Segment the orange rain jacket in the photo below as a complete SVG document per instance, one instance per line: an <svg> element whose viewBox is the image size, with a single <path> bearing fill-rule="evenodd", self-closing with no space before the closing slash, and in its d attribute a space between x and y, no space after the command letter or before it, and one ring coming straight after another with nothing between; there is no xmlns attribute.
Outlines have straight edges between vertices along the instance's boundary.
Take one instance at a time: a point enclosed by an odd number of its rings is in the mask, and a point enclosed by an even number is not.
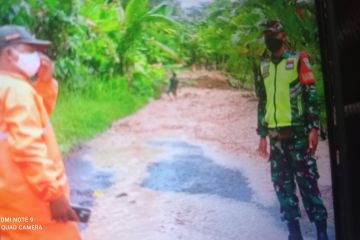
<svg viewBox="0 0 360 240"><path fill-rule="evenodd" d="M55 80L48 82L39 81L34 84L18 75L1 72L0 77L0 240L76 240L81 239L75 222L62 223L51 220L49 202L65 194L69 197L69 189L63 163L54 132L49 120L50 115L54 107L57 96L57 84Z"/></svg>

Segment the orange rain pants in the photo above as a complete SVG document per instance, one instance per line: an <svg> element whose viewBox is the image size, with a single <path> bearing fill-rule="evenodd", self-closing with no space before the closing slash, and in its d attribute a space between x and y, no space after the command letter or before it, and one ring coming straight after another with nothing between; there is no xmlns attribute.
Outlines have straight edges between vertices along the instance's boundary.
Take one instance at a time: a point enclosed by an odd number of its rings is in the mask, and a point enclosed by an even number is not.
<svg viewBox="0 0 360 240"><path fill-rule="evenodd" d="M37 82L33 84L29 81L17 75L5 73L0 73L0 240L77 240L81 238L75 222L64 223L52 221L49 202L64 194L69 198L69 189L63 163L54 132L49 120L50 114L54 107L57 95L57 84L55 80L48 82Z"/></svg>

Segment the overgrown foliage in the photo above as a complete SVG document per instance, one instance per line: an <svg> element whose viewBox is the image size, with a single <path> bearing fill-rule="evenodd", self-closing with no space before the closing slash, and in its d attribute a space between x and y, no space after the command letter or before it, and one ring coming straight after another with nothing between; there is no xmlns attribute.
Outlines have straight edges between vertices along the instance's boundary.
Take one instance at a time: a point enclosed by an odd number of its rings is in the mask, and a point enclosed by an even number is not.
<svg viewBox="0 0 360 240"><path fill-rule="evenodd" d="M284 22L292 49L309 52L316 67L320 70L320 55L317 39L314 7L310 1L303 7L306 12L300 17L298 13L299 8L295 0L215 0L204 3L198 7L185 11L180 8L180 1L174 0L161 1L157 0L65 0L61 1L47 0L13 0L0 4L0 24L15 23L27 26L39 36L51 40L53 45L49 53L56 61L57 77L63 80L68 89L83 89L94 76L104 79L111 79L119 75L125 75L128 82L128 86L144 93L144 89L156 85L152 83L158 81L161 74L153 71L153 64L161 65L166 64L179 63L187 65L205 65L209 68L228 71L244 85L251 86L254 78L253 67L265 50L259 26L259 22L267 18L277 18ZM152 95L152 91L145 94Z"/></svg>
<svg viewBox="0 0 360 240"><path fill-rule="evenodd" d="M284 23L291 48L300 51L306 51L310 54L318 84L324 119L325 115L324 111L323 88L319 50L313 1L307 0L305 5L299 6L296 0L212 0L186 10L181 7L181 0L12 0L0 2L0 24L18 24L26 26L39 37L52 41L52 46L47 52L55 61L56 68L55 75L61 82L62 96L60 108L73 105L71 101L79 96L89 99L98 99L98 104L107 104L99 99L105 99L109 102L127 101L118 97L138 96L142 103L158 95L166 82L167 72L176 65L181 67L200 66L213 70L224 71L237 79L237 86L252 88L260 58L266 53L259 24L263 19L274 18L279 19ZM57 114L54 119L61 125L63 121ZM105 98L109 93L113 98ZM65 140L69 134L64 133Z"/></svg>
<svg viewBox="0 0 360 240"><path fill-rule="evenodd" d="M312 57L314 64L320 64L320 55L317 37L315 17L313 11L314 7L310 2L304 7L307 13L302 20L297 13L298 6L295 0L215 0L211 2L203 5L201 11L198 8L191 11L182 19L188 30L187 33L190 37L185 43L189 52L190 59L189 63L202 64L206 64L210 67L217 68L229 72L238 78L244 84L252 85L254 78L252 68L254 62L261 58L266 52L261 33L260 23L266 19L279 19L284 23L292 50L307 51Z"/></svg>
<svg viewBox="0 0 360 240"><path fill-rule="evenodd" d="M56 77L62 81L62 87L70 91L85 91L91 84L91 80L100 78L106 81L113 79L121 79L128 82L127 86L135 92L133 93L154 97L160 86L164 82L165 72L162 68L151 66L155 64L162 64L167 62L171 59L178 58L177 53L167 46L157 35L165 37L174 31L175 22L164 10L167 6L163 4L156 5L151 10L147 0L132 0L127 2L125 9L119 0L110 1L98 0L65 0L61 1L47 0L16 0L3 2L0 7L0 24L18 24L26 26L40 37L53 41L48 53L56 62ZM123 75L127 78L117 78Z"/></svg>
<svg viewBox="0 0 360 240"><path fill-rule="evenodd" d="M318 87L322 112L322 118L324 123L325 113L325 108L323 90L323 82L321 70L320 48L318 44L318 40L314 1L280 0L216 0L203 4L201 8L194 8L181 18L184 25L184 36L187 36L183 41L184 50L188 52L187 64L204 65L209 69L217 69L231 74L237 81L237 86L249 88L253 88L259 62L263 55L269 54L266 50L261 32L260 23L267 19L278 19L282 21L288 36L290 49L298 51L305 51L310 54L315 75L318 81Z"/></svg>

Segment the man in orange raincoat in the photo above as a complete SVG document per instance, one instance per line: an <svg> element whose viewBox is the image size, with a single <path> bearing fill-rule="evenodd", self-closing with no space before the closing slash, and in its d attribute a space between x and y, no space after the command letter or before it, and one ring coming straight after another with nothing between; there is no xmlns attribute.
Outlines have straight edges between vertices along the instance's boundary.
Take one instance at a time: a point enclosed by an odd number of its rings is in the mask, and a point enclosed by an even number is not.
<svg viewBox="0 0 360 240"><path fill-rule="evenodd" d="M52 61L41 52L49 46L50 42L37 39L23 27L12 25L0 26L0 240L79 240L80 236L76 223L78 219L69 202L69 189L63 163L49 117L54 107L57 95L57 83L52 76ZM32 80L37 74L37 82Z"/></svg>

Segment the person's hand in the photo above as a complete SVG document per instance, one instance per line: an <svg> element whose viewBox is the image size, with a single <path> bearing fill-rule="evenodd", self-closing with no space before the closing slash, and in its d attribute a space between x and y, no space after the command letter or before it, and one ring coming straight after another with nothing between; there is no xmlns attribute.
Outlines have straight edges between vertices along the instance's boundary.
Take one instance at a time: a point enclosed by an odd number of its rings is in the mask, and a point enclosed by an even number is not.
<svg viewBox="0 0 360 240"><path fill-rule="evenodd" d="M314 128L310 131L309 136L309 146L308 153L311 155L315 154L317 148L318 142L318 130Z"/></svg>
<svg viewBox="0 0 360 240"><path fill-rule="evenodd" d="M50 58L45 55L41 53L40 54L40 58L41 64L38 73L38 81L48 82L52 81L53 77L53 63L50 59Z"/></svg>
<svg viewBox="0 0 360 240"><path fill-rule="evenodd" d="M50 203L50 209L52 217L53 220L58 221L64 222L71 221L79 221L79 219L75 212L71 207L68 200L65 196L66 195L62 195L61 197L51 202Z"/></svg>
<svg viewBox="0 0 360 240"><path fill-rule="evenodd" d="M267 141L266 137L261 137L260 139L259 146L257 150L261 157L265 158L268 157L267 146Z"/></svg>

